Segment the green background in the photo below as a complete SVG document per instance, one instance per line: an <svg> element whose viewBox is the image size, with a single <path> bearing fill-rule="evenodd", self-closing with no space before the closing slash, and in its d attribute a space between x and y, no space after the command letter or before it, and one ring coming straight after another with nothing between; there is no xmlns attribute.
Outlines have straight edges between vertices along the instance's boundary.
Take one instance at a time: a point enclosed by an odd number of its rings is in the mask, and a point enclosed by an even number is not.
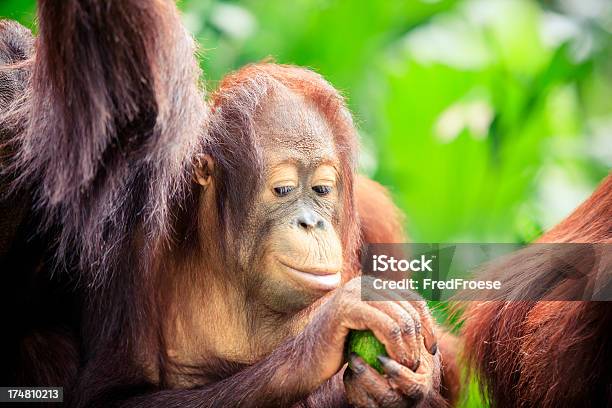
<svg viewBox="0 0 612 408"><path fill-rule="evenodd" d="M345 94L358 122L362 143L361 170L390 188L396 201L407 214L407 230L414 242L529 242L564 217L589 194L612 166L612 3L608 0L570 0L548 1L509 0L421 0L387 1L344 0L242 1L185 0L180 3L185 24L200 42L200 61L210 90L224 74L245 64L272 56L277 62L304 65L321 73ZM1 0L0 16L14 18L33 28L35 3L30 0ZM464 405L479 405L474 392L470 392Z"/></svg>

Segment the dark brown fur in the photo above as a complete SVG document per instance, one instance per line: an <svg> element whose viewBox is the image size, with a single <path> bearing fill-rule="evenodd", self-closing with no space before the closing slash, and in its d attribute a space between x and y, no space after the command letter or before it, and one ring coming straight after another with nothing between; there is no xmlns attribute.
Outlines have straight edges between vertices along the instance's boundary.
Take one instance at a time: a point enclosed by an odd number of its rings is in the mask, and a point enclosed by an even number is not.
<svg viewBox="0 0 612 408"><path fill-rule="evenodd" d="M20 188L9 192L16 175L6 170L14 162L16 149L14 142L24 127L23 110L28 101L32 58L34 50L34 38L28 30L14 22L2 20L0 24L0 264L2 269L0 291L0 317L8 329L4 331L3 340L4 347L0 351L0 358L3 362L0 372L0 383L7 385L37 386L52 385L69 387L75 377L79 364L78 353L79 344L74 335L74 328L73 298L65 278L58 276L49 280L50 252L47 247L52 235L38 230L40 218L32 208L32 191L27 188Z"/></svg>
<svg viewBox="0 0 612 408"><path fill-rule="evenodd" d="M15 109L19 101L26 94L29 81L29 72L26 61L32 56L34 40L30 32L19 24L5 20L0 20L0 215L0 263L8 252L17 232L17 228L25 216L29 203L29 197L23 195L15 200L10 200L8 196L8 188L12 180L3 170L7 165L10 158L14 153L14 149L10 146L10 142L20 130L10 122L10 112Z"/></svg>
<svg viewBox="0 0 612 408"><path fill-rule="evenodd" d="M143 376L130 364L135 348L146 349L157 347L158 314L152 260L173 238L171 214L183 204L189 181L192 155L206 139L204 124L207 114L202 94L198 87L199 73L193 53L194 45L181 26L173 3L164 1L145 3L137 1L49 1L39 2L39 34L31 79L18 99L2 116L2 128L13 135L8 148L17 152L2 173L18 180L13 185L13 198L28 190L35 199L34 207L43 219L37 229L56 232L48 242L55 246L58 274L64 269L83 271L74 277L88 300L84 306L85 323L82 329L85 353L82 357L87 363L81 377L79 398L75 403L84 403L116 381L126 384L142 381Z"/></svg>

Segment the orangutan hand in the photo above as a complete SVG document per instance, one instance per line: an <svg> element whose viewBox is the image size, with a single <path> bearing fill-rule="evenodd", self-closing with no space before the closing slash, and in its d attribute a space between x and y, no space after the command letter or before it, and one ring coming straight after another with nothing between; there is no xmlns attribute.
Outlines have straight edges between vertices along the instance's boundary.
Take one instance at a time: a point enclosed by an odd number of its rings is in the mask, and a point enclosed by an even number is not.
<svg viewBox="0 0 612 408"><path fill-rule="evenodd" d="M419 316L414 321L413 331L409 330L408 334L417 339L416 344L414 341L406 342L407 345L415 345L418 349L416 354L420 356L416 366L409 368L388 357L380 356L379 360L383 367L384 375L382 375L355 354L349 355L349 363L344 374L344 381L346 396L349 403L356 407L378 407L382 408L409 407L417 405L432 392L439 390L441 366L440 354L433 338L433 347L427 348L424 340L420 332L422 326L429 336L433 335L432 320L424 301L415 302L398 302L402 307L413 310L409 314ZM431 338L427 343L432 344Z"/></svg>

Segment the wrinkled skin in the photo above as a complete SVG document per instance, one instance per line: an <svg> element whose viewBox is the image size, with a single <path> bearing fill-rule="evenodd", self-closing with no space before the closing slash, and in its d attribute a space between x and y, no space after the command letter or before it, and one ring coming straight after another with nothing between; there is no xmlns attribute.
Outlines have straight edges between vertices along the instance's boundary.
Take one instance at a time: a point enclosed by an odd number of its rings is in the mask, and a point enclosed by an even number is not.
<svg viewBox="0 0 612 408"><path fill-rule="evenodd" d="M301 310L329 291L339 286L343 264L343 255L339 232L338 212L340 208L343 189L338 173L339 159L336 153L332 133L315 106L301 96L281 91L270 96L270 104L259 112L256 123L256 133L260 141L266 159L264 179L250 217L247 230L253 232L252 240L244 242L241 253L249 253L243 259L259 258L255 268L243 265L254 274L263 278L259 294L261 302L276 311ZM264 244L257 247L250 246L261 238Z"/></svg>

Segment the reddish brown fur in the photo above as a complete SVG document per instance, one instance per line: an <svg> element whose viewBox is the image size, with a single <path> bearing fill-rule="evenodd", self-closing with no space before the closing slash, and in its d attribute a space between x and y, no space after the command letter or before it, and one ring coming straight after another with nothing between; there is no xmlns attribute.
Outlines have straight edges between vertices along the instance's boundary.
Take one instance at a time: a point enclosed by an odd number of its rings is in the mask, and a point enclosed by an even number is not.
<svg viewBox="0 0 612 408"><path fill-rule="evenodd" d="M449 406L455 406L459 398L461 391L461 382L459 362L458 357L460 345L460 341L456 336L442 328L437 332L438 344L442 354L442 367L441 388L440 393Z"/></svg>
<svg viewBox="0 0 612 408"><path fill-rule="evenodd" d="M394 204L387 190L379 184L363 176L358 178L356 186L356 195L357 211L362 224L362 238L367 243L403 243L407 242L404 232L404 226L405 218L401 212Z"/></svg>
<svg viewBox="0 0 612 408"><path fill-rule="evenodd" d="M481 376L494 406L501 407L539 406L543 407L574 406L608 406L612 404L612 367L610 363L612 359L612 309L607 302L561 301L528 302L524 301L502 302L495 301L470 304L465 315L465 324L463 331L466 357ZM592 195L568 217L541 238L538 242L549 243L577 242L582 243L612 243L612 175L606 178ZM506 277L520 280L527 287L545 274L553 274L552 270L523 268L520 263L504 273ZM559 288L563 287L568 281L559 282Z"/></svg>

